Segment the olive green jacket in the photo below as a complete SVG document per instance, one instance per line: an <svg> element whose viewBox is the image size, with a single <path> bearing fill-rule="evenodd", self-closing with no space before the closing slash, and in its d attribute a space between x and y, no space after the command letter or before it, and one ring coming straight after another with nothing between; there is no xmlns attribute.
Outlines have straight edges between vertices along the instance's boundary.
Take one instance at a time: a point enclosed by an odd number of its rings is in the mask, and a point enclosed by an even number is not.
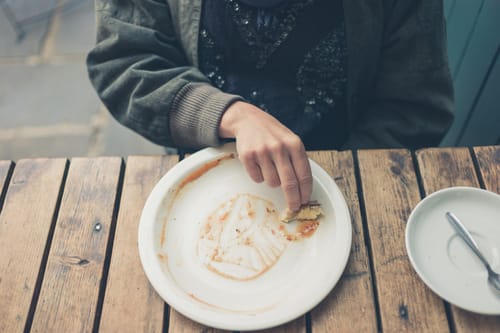
<svg viewBox="0 0 500 333"><path fill-rule="evenodd" d="M241 97L225 93L214 87L198 68L198 35L202 0L96 0L97 26L97 43L87 56L89 77L104 104L117 120L155 143L165 146L185 148L199 148L219 145L218 128L221 116L227 107ZM438 145L452 121L453 91L448 65L442 0L343 0L348 52L348 64L347 107L350 136L344 148L404 147L411 148Z"/></svg>

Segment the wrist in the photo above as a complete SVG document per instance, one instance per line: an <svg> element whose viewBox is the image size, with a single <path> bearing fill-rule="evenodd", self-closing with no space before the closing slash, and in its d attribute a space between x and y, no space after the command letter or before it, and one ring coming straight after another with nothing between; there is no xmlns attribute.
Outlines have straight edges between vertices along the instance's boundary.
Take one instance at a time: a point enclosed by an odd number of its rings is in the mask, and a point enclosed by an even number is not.
<svg viewBox="0 0 500 333"><path fill-rule="evenodd" d="M254 108L252 107L248 108L249 104L245 102L240 101L236 101L229 106L224 113L221 118L219 126L219 136L222 138L235 138L238 128L243 124L244 120L248 115Z"/></svg>

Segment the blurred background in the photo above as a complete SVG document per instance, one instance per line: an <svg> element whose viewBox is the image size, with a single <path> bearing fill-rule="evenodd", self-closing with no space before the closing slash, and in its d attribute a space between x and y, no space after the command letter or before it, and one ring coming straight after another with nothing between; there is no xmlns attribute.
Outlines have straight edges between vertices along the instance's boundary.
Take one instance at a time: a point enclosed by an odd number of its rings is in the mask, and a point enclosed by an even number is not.
<svg viewBox="0 0 500 333"><path fill-rule="evenodd" d="M110 155L124 156L134 154L165 154L164 149L147 141L130 130L117 123L102 106L88 79L85 64L86 53L94 45L95 35L94 0L0 0L0 159L16 160L28 157L64 157Z"/></svg>
<svg viewBox="0 0 500 333"><path fill-rule="evenodd" d="M95 42L95 23L92 0L0 0L0 159L16 160L27 157L58 157L147 154L164 154L164 149L147 141L138 135L118 124L101 105L88 79L85 64L85 55ZM448 146L462 146L500 144L500 5L500 0L444 0L447 23L450 66L456 91L456 120L441 145Z"/></svg>

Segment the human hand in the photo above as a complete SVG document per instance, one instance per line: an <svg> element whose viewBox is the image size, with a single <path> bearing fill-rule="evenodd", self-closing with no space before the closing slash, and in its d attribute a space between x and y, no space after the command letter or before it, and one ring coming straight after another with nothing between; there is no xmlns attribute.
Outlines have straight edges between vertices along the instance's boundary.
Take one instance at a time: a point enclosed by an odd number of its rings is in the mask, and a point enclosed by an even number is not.
<svg viewBox="0 0 500 333"><path fill-rule="evenodd" d="M265 181L271 187L281 186L284 193L289 210L297 211L301 205L309 202L312 190L312 177L311 170L304 146L300 138L271 115L248 103L239 101L232 104L226 111L222 117L219 129L219 135L223 138L235 138L239 157L251 178L258 183Z"/></svg>

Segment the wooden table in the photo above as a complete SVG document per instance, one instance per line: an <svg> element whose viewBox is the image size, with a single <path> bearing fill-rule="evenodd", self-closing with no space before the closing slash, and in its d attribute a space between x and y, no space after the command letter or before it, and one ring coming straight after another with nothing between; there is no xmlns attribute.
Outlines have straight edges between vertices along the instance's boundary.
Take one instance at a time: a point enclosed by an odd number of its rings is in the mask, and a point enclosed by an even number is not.
<svg viewBox="0 0 500 333"><path fill-rule="evenodd" d="M219 332L188 320L164 303L151 287L142 270L137 249L137 231L139 218L145 201L154 185L166 171L178 162L178 156L132 156L125 159L114 157L59 159L27 159L16 162L0 161L0 332L167 332ZM365 150L354 152L314 152L309 155L328 171L344 193L352 216L353 242L349 261L341 280L328 297L308 314L269 332L482 332L500 332L500 316L483 316L464 311L443 301L424 285L411 266L406 252L404 232L408 216L417 203L425 196L444 187L459 186L481 187L500 194L500 146L492 147L427 149L414 152L403 150Z"/></svg>

